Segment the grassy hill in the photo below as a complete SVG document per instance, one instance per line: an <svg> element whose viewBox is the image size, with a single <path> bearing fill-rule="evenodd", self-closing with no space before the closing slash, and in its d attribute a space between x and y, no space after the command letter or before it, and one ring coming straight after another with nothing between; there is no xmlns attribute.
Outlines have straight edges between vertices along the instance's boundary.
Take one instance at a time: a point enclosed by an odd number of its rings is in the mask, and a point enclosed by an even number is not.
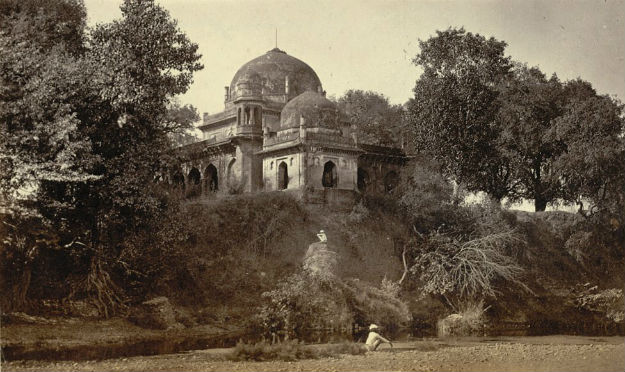
<svg viewBox="0 0 625 372"><path fill-rule="evenodd" d="M185 205L184 212L193 228L183 257L184 263L169 280L163 280L157 292L164 293L178 304L192 308L200 320L246 324L256 313L264 300L262 293L272 290L287 277L300 269L304 255L310 243L317 241L316 234L321 228L326 231L329 246L338 253L340 277L358 279L379 288L383 278L397 281L403 272L401 257L402 247L413 238L412 226L406 218L383 203L358 204L351 210L319 205L302 205L284 193L270 193L191 202ZM618 307L622 298L622 287L625 280L623 250L618 241L599 241L597 235L585 225L580 216L564 212L504 212L507 220L526 240L514 257L524 269L523 280L532 292L502 285L498 298L489 300L488 316L494 321L527 324L535 328L534 333L575 331L577 324L603 324L607 307ZM418 283L410 280L403 285L401 296L413 312L416 327L428 327L452 311L434 298L421 298ZM594 296L601 302L601 292L612 287L621 291L606 301L612 304L584 305L583 297Z"/></svg>

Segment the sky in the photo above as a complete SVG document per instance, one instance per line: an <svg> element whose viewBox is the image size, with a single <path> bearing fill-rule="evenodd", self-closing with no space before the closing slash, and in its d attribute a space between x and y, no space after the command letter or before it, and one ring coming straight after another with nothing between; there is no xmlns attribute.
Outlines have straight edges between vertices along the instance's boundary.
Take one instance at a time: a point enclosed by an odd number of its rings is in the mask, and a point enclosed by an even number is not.
<svg viewBox="0 0 625 372"><path fill-rule="evenodd" d="M379 0L291 1L156 0L178 21L179 27L199 48L205 68L195 74L193 86L179 101L195 105L199 112L215 113L223 109L224 88L243 64L275 47L277 30L277 46L291 55L304 61L316 71L328 95L339 97L349 89L371 90L385 95L395 104L405 103L412 95L412 89L421 71L411 63L418 50L419 40L425 40L448 27L463 27L468 31L505 41L508 45L506 54L531 66L539 66L548 76L555 72L563 80L581 78L591 82L600 94L616 95L620 100L625 100L625 0L557 1L508 0L418 1ZM89 25L110 21L121 16L119 8L122 0L85 0Z"/></svg>

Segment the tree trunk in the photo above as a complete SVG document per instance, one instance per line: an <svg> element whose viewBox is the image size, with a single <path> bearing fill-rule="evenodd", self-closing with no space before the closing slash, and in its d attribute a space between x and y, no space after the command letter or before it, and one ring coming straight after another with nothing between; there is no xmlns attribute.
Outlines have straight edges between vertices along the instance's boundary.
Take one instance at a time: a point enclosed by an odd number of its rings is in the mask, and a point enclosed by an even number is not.
<svg viewBox="0 0 625 372"><path fill-rule="evenodd" d="M547 204L547 200L545 200L542 196L538 195L535 198L534 202L535 208L535 212L540 212L545 211Z"/></svg>
<svg viewBox="0 0 625 372"><path fill-rule="evenodd" d="M542 158L540 158L535 161L534 166L534 198L535 212L540 212L545 211L548 200L545 198L543 185L541 181L541 170Z"/></svg>

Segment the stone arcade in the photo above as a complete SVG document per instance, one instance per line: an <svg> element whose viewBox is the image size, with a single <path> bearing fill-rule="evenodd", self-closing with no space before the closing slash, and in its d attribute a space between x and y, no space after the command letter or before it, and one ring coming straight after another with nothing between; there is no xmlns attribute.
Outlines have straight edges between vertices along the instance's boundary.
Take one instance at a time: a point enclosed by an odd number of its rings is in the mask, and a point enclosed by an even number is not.
<svg viewBox="0 0 625 372"><path fill-rule="evenodd" d="M287 190L310 202L325 203L351 200L359 193L384 193L397 184L399 169L407 158L401 149L359 143L357 134L335 104L326 98L320 80L314 70L305 63L276 48L242 66L236 73L230 85L225 88L224 111L212 115L204 114L200 128L203 134L203 140L181 148L182 169L173 175L172 181L182 185L187 196L205 196L220 191L230 193Z"/></svg>

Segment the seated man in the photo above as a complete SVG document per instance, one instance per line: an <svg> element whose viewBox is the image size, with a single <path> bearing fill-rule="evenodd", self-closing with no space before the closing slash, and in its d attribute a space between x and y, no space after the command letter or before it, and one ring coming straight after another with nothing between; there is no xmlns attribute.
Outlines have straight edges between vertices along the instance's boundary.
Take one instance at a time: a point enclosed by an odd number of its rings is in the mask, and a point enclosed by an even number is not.
<svg viewBox="0 0 625 372"><path fill-rule="evenodd" d="M390 341L383 337L378 333L379 327L375 324L371 324L369 328L370 331L367 338L365 345L369 351L375 351L381 343L385 342L390 344L391 348L394 347Z"/></svg>
<svg viewBox="0 0 625 372"><path fill-rule="evenodd" d="M320 230L320 231L317 235L317 236L321 243L322 242L327 242L327 237L324 231L325 230Z"/></svg>

